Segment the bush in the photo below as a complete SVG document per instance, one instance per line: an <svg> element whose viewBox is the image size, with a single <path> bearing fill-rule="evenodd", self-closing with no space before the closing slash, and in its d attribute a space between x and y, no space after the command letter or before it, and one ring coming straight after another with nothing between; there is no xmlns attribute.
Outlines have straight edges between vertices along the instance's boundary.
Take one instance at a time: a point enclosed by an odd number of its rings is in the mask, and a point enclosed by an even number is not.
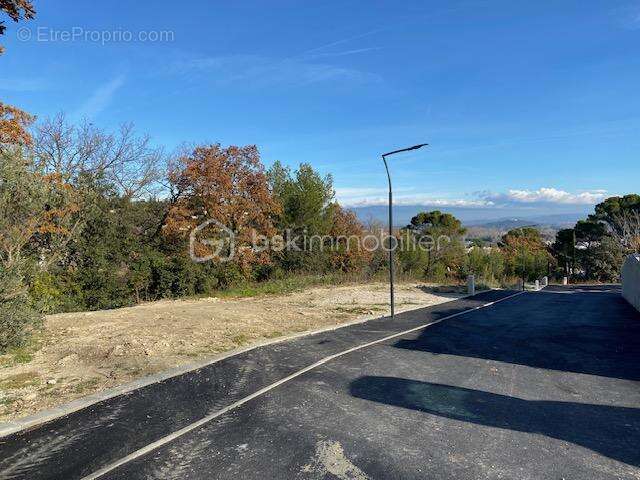
<svg viewBox="0 0 640 480"><path fill-rule="evenodd" d="M466 274L474 274L476 277L476 282L485 284L492 287L496 287L502 284L504 279L505 267L504 257L500 251L496 249L485 249L476 246L472 248L467 257Z"/></svg>
<svg viewBox="0 0 640 480"><path fill-rule="evenodd" d="M4 300L0 301L0 353L4 353L9 348L22 346L34 331L42 325L42 315L22 299Z"/></svg>
<svg viewBox="0 0 640 480"><path fill-rule="evenodd" d="M42 315L33 306L28 294L18 267L8 268L0 266L0 354L10 348L22 346L29 337L42 323Z"/></svg>

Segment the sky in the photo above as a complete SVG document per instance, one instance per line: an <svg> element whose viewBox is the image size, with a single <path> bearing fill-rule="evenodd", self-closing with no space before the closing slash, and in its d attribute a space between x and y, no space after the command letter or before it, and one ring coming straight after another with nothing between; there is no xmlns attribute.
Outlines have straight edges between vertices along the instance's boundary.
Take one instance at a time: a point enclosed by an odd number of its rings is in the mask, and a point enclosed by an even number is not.
<svg viewBox="0 0 640 480"><path fill-rule="evenodd" d="M379 154L418 143L429 143L429 147L389 158L396 204L482 210L489 217L587 212L604 197L638 191L640 139L640 54L640 1L396 1L305 1L168 2L34 0L36 20L19 24L7 21L7 32L0 40L7 50L0 58L0 100L20 107L42 118L63 112L73 121L84 119L110 130L127 121L170 150L184 143L256 144L267 167L277 159L293 168L306 161L323 174L333 174L338 201L350 207L386 205L386 176Z"/></svg>

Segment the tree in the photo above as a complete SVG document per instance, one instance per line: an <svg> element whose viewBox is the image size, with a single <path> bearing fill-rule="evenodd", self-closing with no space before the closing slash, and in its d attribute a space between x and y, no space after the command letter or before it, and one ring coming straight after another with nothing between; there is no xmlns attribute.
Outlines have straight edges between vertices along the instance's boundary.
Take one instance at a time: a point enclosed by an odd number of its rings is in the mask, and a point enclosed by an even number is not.
<svg viewBox="0 0 640 480"><path fill-rule="evenodd" d="M640 215L640 195L636 194L629 194L621 197L617 196L608 198L595 207L595 213L589 216L590 221L604 224L611 235L613 235L623 243L630 245L635 243L633 228L629 231L630 222L633 226L634 218Z"/></svg>
<svg viewBox="0 0 640 480"><path fill-rule="evenodd" d="M17 22L23 19L28 20L34 18L36 13L31 1L27 0L0 0L0 12L3 12L7 14L12 21ZM3 21L0 21L0 35L5 35L6 27ZM0 55L4 52L4 48L0 45Z"/></svg>
<svg viewBox="0 0 640 480"><path fill-rule="evenodd" d="M52 301L59 309L78 309L113 308L165 296L172 296L175 278L172 274L170 281L160 289L154 281L161 269L170 270L164 257L176 257L175 252L162 252L163 246L154 234L165 206L163 201L153 200L132 200L105 190L88 209L83 210L83 230L69 243L65 257L51 269L55 278L50 279L50 293L54 293ZM179 253L186 257L186 249L182 248Z"/></svg>
<svg viewBox="0 0 640 480"><path fill-rule="evenodd" d="M0 353L4 353L9 348L22 345L32 332L42 325L42 314L33 306L25 285L24 265L15 263L9 269L0 263Z"/></svg>
<svg viewBox="0 0 640 480"><path fill-rule="evenodd" d="M34 119L33 116L13 106L5 104L0 101L0 151L12 146L31 146L32 139L28 129ZM23 19L33 19L35 15L35 11L31 2L27 0L0 0L0 11L8 15L11 20L17 22ZM3 21L0 21L0 36L5 33L6 27ZM0 45L0 56L4 52L4 48Z"/></svg>
<svg viewBox="0 0 640 480"><path fill-rule="evenodd" d="M582 259L583 267L588 274L588 278L602 282L619 282L620 278L621 267L627 254L621 250L616 240L610 236L605 236L598 244L594 245Z"/></svg>
<svg viewBox="0 0 640 480"><path fill-rule="evenodd" d="M463 236L467 229L462 227L462 223L454 216L448 213L443 213L437 210L428 212L421 212L412 218L407 228L419 232L432 235L436 233L458 237Z"/></svg>
<svg viewBox="0 0 640 480"><path fill-rule="evenodd" d="M280 214L277 218L276 225L279 231L289 243L290 247L276 255L279 266L288 271L296 270L323 271L331 268L331 247L327 244L332 242L331 232L336 212L333 201L334 197L333 178L329 175L323 177L308 164L302 163L295 172L276 161L267 173L271 190L275 199L282 207Z"/></svg>
<svg viewBox="0 0 640 480"><path fill-rule="evenodd" d="M607 234L605 226L603 223L586 220L579 220L574 228L575 236L575 241L580 244L580 248L577 248L574 252L577 256L579 263L583 269L585 278L592 279L592 269L593 263L589 261L595 249L600 245Z"/></svg>
<svg viewBox="0 0 640 480"><path fill-rule="evenodd" d="M13 106L0 102L0 151L15 146L32 146L32 137L28 130L34 120L33 116Z"/></svg>
<svg viewBox="0 0 640 480"><path fill-rule="evenodd" d="M459 277L465 264L465 255L463 239L466 230L455 216L437 210L428 212L421 212L412 218L409 225L402 232L410 237L408 248L400 248L399 255L401 263L410 266L411 270L418 268L421 261L426 261L423 267L425 275L437 280L443 280L447 276L453 274ZM419 248L414 248L413 245L419 245Z"/></svg>
<svg viewBox="0 0 640 480"><path fill-rule="evenodd" d="M336 202L331 205L331 225L329 231L329 236L333 239L330 260L332 268L341 271L356 271L363 268L366 263L371 259L372 253L366 247L364 243L365 231L363 226L354 213L344 209Z"/></svg>
<svg viewBox="0 0 640 480"><path fill-rule="evenodd" d="M633 210L616 216L616 228L612 230L611 234L613 238L622 251L626 253L636 252L636 253L640 252L640 211Z"/></svg>
<svg viewBox="0 0 640 480"><path fill-rule="evenodd" d="M599 243L606 234L606 229L602 223L585 220L579 220L574 228L576 241L586 244L588 248L595 244Z"/></svg>
<svg viewBox="0 0 640 480"><path fill-rule="evenodd" d="M499 286L503 279L505 267L505 262L503 254L499 249L491 247L485 248L474 246L469 252L467 258L468 266L468 273L473 273L476 277L476 282L481 282L491 286Z"/></svg>
<svg viewBox="0 0 640 480"><path fill-rule="evenodd" d="M504 235L499 245L501 250L505 256L507 271L510 275L515 275L529 281L535 280L546 274L553 258L549 253L540 233L535 227L523 227L522 228L512 229Z"/></svg>
<svg viewBox="0 0 640 480"><path fill-rule="evenodd" d="M16 147L0 151L0 352L9 347L21 344L32 330L40 323L41 317L29 293L29 276L32 271L44 269L54 257L61 254L64 247L74 232L72 216L77 210L72 191L56 177L45 175L36 168L31 158L25 155L22 149Z"/></svg>
<svg viewBox="0 0 640 480"><path fill-rule="evenodd" d="M557 232L555 241L552 247L553 253L563 270L564 275L568 277L575 268L576 248L576 234L573 228L562 229Z"/></svg>
<svg viewBox="0 0 640 480"><path fill-rule="evenodd" d="M224 226L232 232L235 254L231 263L240 267L245 275L249 275L251 266L270 263L270 252L253 248L256 237L271 237L275 234L274 219L281 211L280 206L271 193L257 148L253 146L223 148L218 144L195 148L190 155L182 158L170 173L170 182L178 195L170 209L164 228L165 234L186 238L197 227L213 219L218 227ZM196 242L199 256L211 255L215 249L200 242Z"/></svg>
<svg viewBox="0 0 640 480"><path fill-rule="evenodd" d="M72 187L65 183L57 176L43 173L21 149L0 151L0 238L0 261L8 268L20 261L26 247L35 248L42 265L47 265L51 258L61 254L62 249L77 228L77 221L73 215L78 212L77 197Z"/></svg>
<svg viewBox="0 0 640 480"><path fill-rule="evenodd" d="M45 172L59 175L65 181L85 190L107 184L115 187L124 196L130 198L147 197L155 193L155 188L160 177L160 167L164 160L164 150L152 146L149 136L136 134L133 124L124 123L116 133L109 133L85 121L75 125L69 123L63 114L59 114L53 118L48 118L36 124L33 151L39 165Z"/></svg>
<svg viewBox="0 0 640 480"><path fill-rule="evenodd" d="M313 169L310 164L302 163L296 171L292 173L290 168L284 166L279 162L275 162L268 172L269 183L274 196L282 206L282 211L279 220L279 226L284 229L291 229L295 234L304 231L310 235L321 235L327 233L332 221L332 214L331 207L334 196L333 181L331 174L323 177Z"/></svg>
<svg viewBox="0 0 640 480"><path fill-rule="evenodd" d="M640 251L640 195L636 194L627 194L629 195L611 197L606 199L595 207L595 213L589 216L589 221L601 224L612 241L607 243L609 248L613 248L617 245L619 251L613 256L622 258L627 254ZM621 262L616 267L621 269Z"/></svg>
<svg viewBox="0 0 640 480"><path fill-rule="evenodd" d="M574 229L561 230L557 233L556 240L552 248L554 256L563 267L565 275L575 271L586 279L604 281L616 281L620 275L620 269L626 255L633 252L640 251L640 195L634 194L629 195L612 197L606 199L595 207L595 212L585 220L578 221Z"/></svg>
<svg viewBox="0 0 640 480"><path fill-rule="evenodd" d="M640 195L636 194L630 194L620 197L618 196L610 197L595 206L595 214L589 216L591 221L600 221L612 227L616 225L616 219L619 215L633 211L640 211Z"/></svg>

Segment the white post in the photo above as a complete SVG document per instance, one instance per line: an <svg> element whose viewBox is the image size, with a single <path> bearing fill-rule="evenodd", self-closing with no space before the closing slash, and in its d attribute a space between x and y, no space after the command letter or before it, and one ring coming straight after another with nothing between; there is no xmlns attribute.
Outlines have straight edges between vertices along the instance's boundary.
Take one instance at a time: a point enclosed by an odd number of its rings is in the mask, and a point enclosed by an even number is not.
<svg viewBox="0 0 640 480"><path fill-rule="evenodd" d="M473 275L468 275L467 283L468 293L470 295L474 295L475 293L475 276Z"/></svg>
<svg viewBox="0 0 640 480"><path fill-rule="evenodd" d="M539 280L535 280L535 290L538 291L540 290L540 282Z"/></svg>
<svg viewBox="0 0 640 480"><path fill-rule="evenodd" d="M542 280L542 285L543 287L547 287L548 285L548 277L546 276L544 276Z"/></svg>
<svg viewBox="0 0 640 480"><path fill-rule="evenodd" d="M640 311L640 254L629 255L624 264L622 270L622 296L631 304Z"/></svg>
<svg viewBox="0 0 640 480"><path fill-rule="evenodd" d="M563 277L563 285L568 285L568 277L564 276L566 277Z"/></svg>

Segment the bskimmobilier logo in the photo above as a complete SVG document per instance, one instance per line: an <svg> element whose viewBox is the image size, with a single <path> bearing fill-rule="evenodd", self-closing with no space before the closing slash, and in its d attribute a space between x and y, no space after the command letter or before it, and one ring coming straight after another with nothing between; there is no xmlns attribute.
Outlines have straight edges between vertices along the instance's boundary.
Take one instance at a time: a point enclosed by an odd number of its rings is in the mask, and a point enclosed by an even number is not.
<svg viewBox="0 0 640 480"><path fill-rule="evenodd" d="M215 219L208 219L191 230L189 237L189 255L194 262L201 263L212 261L223 263L234 260L238 253L249 252L260 254L267 251L278 253L287 251L294 252L367 252L372 253L377 251L392 252L440 252L446 244L451 244L451 238L446 235L435 236L422 234L418 235L407 230L402 230L396 235L390 235L381 229L377 232L369 232L359 235L309 235L306 229L295 231L287 229L281 234L273 235L269 237L252 230L240 235L227 225Z"/></svg>
<svg viewBox="0 0 640 480"><path fill-rule="evenodd" d="M235 255L235 234L231 229L214 219L208 219L193 229L190 234L189 239L189 253L191 258L194 262L201 263L210 261L227 262L233 259ZM199 234L206 229L209 238L199 239ZM206 250L203 246L208 247Z"/></svg>

